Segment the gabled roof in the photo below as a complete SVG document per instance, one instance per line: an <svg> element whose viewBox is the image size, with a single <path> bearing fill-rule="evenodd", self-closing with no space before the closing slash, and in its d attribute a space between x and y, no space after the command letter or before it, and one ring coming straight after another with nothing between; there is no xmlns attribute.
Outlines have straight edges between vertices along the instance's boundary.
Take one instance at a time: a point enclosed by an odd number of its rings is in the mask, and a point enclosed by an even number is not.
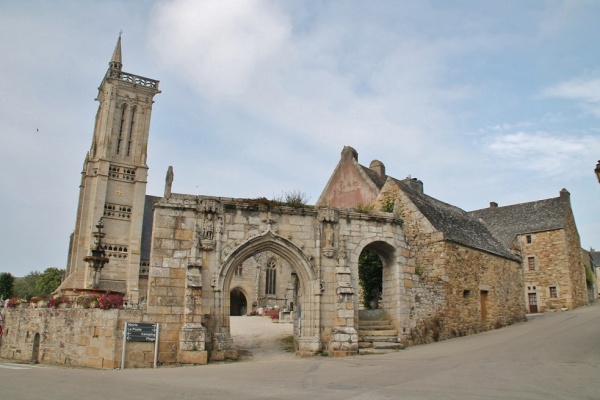
<svg viewBox="0 0 600 400"><path fill-rule="evenodd" d="M590 251L590 255L594 266L596 267L600 267L600 252L598 251Z"/></svg>
<svg viewBox="0 0 600 400"><path fill-rule="evenodd" d="M370 178L374 185L380 190L382 189L387 179L387 175L384 177L379 176L376 172L371 169L366 167L361 164L359 164L362 169L366 175Z"/></svg>
<svg viewBox="0 0 600 400"><path fill-rule="evenodd" d="M570 206L568 199L568 192L564 189L560 197L500 207L491 207L470 212L473 217L481 219L497 238L507 246L510 246L517 235L524 234L561 229L565 228L567 211Z"/></svg>
<svg viewBox="0 0 600 400"><path fill-rule="evenodd" d="M437 230L443 233L445 239L462 245L494 254L510 259L518 261L519 259L504 245L497 239L492 234L482 222L470 215L465 211L455 206L445 203L414 189L406 180L402 181L392 178L395 182L422 214L433 226Z"/></svg>

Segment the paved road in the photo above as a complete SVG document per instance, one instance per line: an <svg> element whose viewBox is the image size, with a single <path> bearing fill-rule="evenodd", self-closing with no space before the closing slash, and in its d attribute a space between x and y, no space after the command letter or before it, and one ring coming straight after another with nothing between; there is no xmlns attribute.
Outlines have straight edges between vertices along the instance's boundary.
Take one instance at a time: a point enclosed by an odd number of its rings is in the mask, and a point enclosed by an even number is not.
<svg viewBox="0 0 600 400"><path fill-rule="evenodd" d="M104 371L43 366L27 369L0 368L0 398L9 400L46 399L168 399L390 399L600 399L600 303L577 310L544 315L528 322L486 333L408 349L397 353L377 356L365 356L335 359L320 357L305 359L274 360L216 364L194 367L162 367L157 369Z"/></svg>

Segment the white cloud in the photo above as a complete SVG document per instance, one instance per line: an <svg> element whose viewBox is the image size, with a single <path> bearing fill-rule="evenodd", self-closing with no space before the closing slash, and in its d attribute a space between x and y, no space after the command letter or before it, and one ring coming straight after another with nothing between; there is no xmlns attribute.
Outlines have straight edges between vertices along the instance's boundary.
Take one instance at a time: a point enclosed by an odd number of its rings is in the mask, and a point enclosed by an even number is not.
<svg viewBox="0 0 600 400"><path fill-rule="evenodd" d="M187 79L194 83L199 91L218 97L236 96L245 91L253 74L279 52L290 34L290 25L286 16L272 3L260 0L236 1L209 0L205 1L179 0L168 3L159 3L155 12L150 41L154 50L166 66L178 70Z"/></svg>
<svg viewBox="0 0 600 400"><path fill-rule="evenodd" d="M590 136L577 137L573 136L554 136L546 132L529 132L519 131L519 132L496 136L489 144L488 150L494 154L496 158L502 160L507 164L522 170L534 171L543 176L556 176L560 175L580 177L579 176L589 175L589 160L593 160L600 152L600 137Z"/></svg>
<svg viewBox="0 0 600 400"><path fill-rule="evenodd" d="M579 77L559 83L543 91L543 96L550 97L561 98L575 101L585 110L593 114L598 117L600 117L600 77Z"/></svg>

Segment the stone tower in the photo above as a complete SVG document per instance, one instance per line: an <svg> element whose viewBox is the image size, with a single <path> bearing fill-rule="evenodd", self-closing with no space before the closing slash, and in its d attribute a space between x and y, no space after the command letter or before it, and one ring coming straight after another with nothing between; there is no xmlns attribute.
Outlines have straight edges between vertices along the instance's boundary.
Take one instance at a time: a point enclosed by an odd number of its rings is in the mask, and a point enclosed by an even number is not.
<svg viewBox="0 0 600 400"><path fill-rule="evenodd" d="M98 289L122 292L133 303L138 303L139 297L140 250L148 166L146 164L150 121L154 94L160 93L158 81L127 73L122 71L121 41L119 37L105 76L100 86L97 99L100 103L96 116L91 147L85 159L81 176L80 190L75 229L72 235L66 277L60 288L62 290L92 288L93 271L82 259L89 255L94 242L93 232L98 221L102 218L106 235L102 242L109 261L101 271Z"/></svg>

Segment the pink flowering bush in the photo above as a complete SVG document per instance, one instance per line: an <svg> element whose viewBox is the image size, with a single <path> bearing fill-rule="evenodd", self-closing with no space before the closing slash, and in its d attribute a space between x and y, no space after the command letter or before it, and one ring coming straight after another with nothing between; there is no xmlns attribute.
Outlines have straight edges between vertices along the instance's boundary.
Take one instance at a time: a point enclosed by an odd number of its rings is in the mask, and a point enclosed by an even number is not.
<svg viewBox="0 0 600 400"><path fill-rule="evenodd" d="M118 294L109 294L107 295L101 295L98 300L100 310L101 309L107 309L116 308L120 309L123 308L123 297Z"/></svg>

